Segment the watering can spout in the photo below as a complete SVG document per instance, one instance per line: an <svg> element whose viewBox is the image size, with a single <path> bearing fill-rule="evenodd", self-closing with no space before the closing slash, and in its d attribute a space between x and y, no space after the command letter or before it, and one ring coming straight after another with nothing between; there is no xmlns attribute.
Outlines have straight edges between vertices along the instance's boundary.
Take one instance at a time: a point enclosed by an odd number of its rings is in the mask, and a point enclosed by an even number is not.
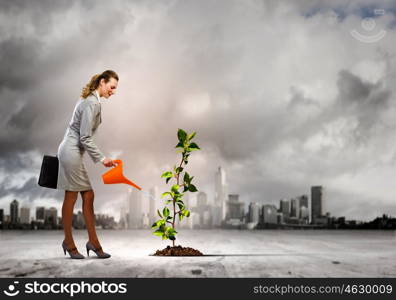
<svg viewBox="0 0 396 300"><path fill-rule="evenodd" d="M123 183L128 184L138 189L138 191L142 189L137 185L128 179L123 175L122 168L122 161L120 160L113 160L113 162L117 164L117 166L111 169L102 175L102 177L104 184L114 184Z"/></svg>

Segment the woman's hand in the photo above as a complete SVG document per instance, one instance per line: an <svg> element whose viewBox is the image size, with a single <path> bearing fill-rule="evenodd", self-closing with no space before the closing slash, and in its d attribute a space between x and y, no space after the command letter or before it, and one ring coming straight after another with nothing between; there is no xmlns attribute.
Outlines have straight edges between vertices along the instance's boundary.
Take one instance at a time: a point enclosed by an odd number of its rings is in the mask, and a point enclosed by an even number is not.
<svg viewBox="0 0 396 300"><path fill-rule="evenodd" d="M105 158L102 163L105 167L109 167L116 166L116 164L109 158Z"/></svg>

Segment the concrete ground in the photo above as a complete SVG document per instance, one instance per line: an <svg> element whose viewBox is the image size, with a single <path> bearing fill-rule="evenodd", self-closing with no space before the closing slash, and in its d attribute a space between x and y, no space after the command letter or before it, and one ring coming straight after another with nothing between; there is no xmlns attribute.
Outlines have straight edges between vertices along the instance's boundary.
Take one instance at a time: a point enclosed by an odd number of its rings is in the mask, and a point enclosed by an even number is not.
<svg viewBox="0 0 396 300"><path fill-rule="evenodd" d="M72 260L63 254L61 247L63 231L5 231L0 231L0 277L143 277L147 278L166 277L396 277L396 231L356 231L296 230L263 230L249 231L227 230L180 230L176 244L196 248L206 255L202 257L160 257L150 256L155 250L164 248L171 243L151 234L150 230L125 230L121 231L105 230L97 231L104 250L113 256L109 259L102 260L92 257L81 260ZM86 230L74 231L75 242L81 253L85 255Z"/></svg>

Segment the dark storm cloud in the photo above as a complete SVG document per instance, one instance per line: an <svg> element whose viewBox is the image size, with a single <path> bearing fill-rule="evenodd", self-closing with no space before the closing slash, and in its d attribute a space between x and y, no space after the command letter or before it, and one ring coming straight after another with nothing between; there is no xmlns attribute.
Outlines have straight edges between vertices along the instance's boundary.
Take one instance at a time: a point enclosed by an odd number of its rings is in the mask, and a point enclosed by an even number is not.
<svg viewBox="0 0 396 300"><path fill-rule="evenodd" d="M335 104L335 109L340 115L357 117L358 125L355 131L355 136L360 140L362 139L367 141L371 134L373 134L372 129L378 125L381 126L382 122L382 113L386 112L390 107L390 101L392 98L392 92L386 88L382 81L375 84L367 82L346 70L341 70L337 82L339 93L338 100Z"/></svg>
<svg viewBox="0 0 396 300"><path fill-rule="evenodd" d="M42 198L54 198L59 196L59 191L52 189L45 189L38 186L37 181L37 177L32 177L26 181L23 185L24 186L18 187L6 188L7 184L9 184L6 179L0 186L0 197L8 196L9 195L13 195L18 198L22 197L32 203L34 200Z"/></svg>
<svg viewBox="0 0 396 300"><path fill-rule="evenodd" d="M113 5L112 9L117 18L104 12L109 7L103 2L38 1L34 3L27 1L7 1L3 3L2 14L13 14L15 19L21 19L20 27L15 27L8 25L13 32L2 33L5 38L0 40L0 119L0 130L6 134L0 135L0 155L9 157L20 151L39 149L43 151L54 151L54 145L46 146L45 140L57 143L62 135L73 105L69 100L78 97L78 91L82 85L79 75L87 66L96 64L108 55L112 55L111 49L116 48L122 49L123 39L114 40L110 43L103 43L107 37L121 32L126 23L134 21L128 10ZM76 16L80 15L84 18L77 19L78 25L74 24L69 25L78 26L81 31L74 32L69 30L69 26L59 27L60 19L72 11ZM90 70L83 80L87 82L94 71ZM94 14L102 10L102 16L98 19ZM62 34L69 35L68 39L62 39ZM61 119L61 123L53 121ZM70 89L74 84L77 88ZM72 75L76 76L74 83ZM94 57L91 52L96 52ZM64 77L69 72L68 78Z"/></svg>

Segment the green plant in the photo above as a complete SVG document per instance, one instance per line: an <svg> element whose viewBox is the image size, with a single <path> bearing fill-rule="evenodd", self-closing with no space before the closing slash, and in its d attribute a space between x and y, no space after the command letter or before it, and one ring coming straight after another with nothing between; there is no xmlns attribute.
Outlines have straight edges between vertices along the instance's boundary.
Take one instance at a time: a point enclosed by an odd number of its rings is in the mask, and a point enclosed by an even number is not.
<svg viewBox="0 0 396 300"><path fill-rule="evenodd" d="M189 157L192 151L200 150L199 146L194 142L190 141L195 137L196 133L187 134L183 129L178 129L177 135L178 139L178 143L175 148L181 148L176 152L182 154L181 160L178 166L174 166L172 171L167 171L162 174L160 178L165 178L167 185L171 179L175 180L175 184L173 184L170 190L162 193L161 198L168 197L165 201L165 206L161 212L157 210L160 219L152 225L152 229L156 229L152 234L159 236L164 240L171 239L174 247L175 243L177 231L175 229L175 221L178 216L180 222L186 217L190 217L190 212L185 205L183 201L183 197L186 192L198 192L196 186L191 183L194 177L187 173L184 169L188 162ZM171 210L166 206L171 204ZM181 178L183 178L183 183L181 183ZM182 176L183 171L184 171L184 175Z"/></svg>

